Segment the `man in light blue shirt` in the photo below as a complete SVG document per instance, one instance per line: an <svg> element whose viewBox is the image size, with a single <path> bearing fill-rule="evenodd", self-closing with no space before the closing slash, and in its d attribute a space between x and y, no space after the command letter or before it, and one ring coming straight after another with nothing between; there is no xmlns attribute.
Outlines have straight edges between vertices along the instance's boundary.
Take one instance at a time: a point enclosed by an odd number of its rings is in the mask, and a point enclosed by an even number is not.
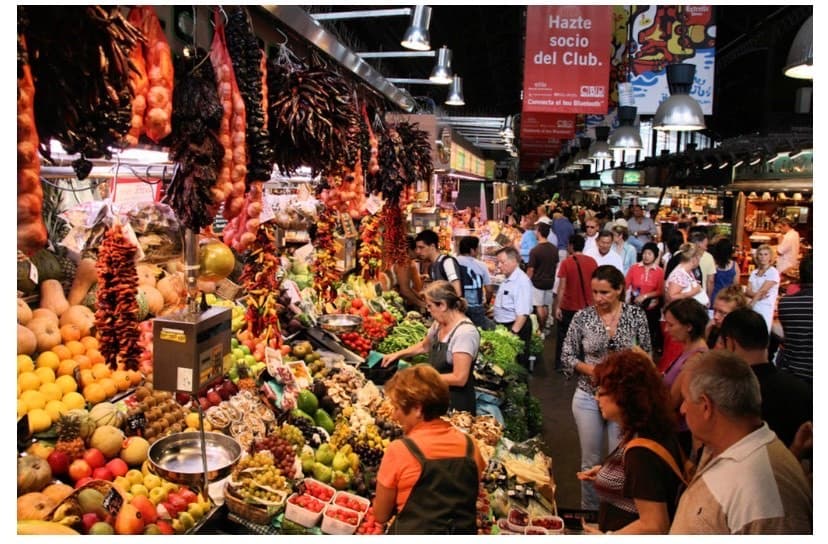
<svg viewBox="0 0 828 544"><path fill-rule="evenodd" d="M465 313L475 325L485 330L494 330L494 323L485 316L487 303L490 299L492 290L490 274L485 264L478 259L480 239L474 236L465 236L460 241L456 258L459 264L470 271L474 271L482 284L473 286L464 285L464 297L469 305Z"/></svg>
<svg viewBox="0 0 828 544"><path fill-rule="evenodd" d="M524 349L519 358L519 362L528 369L530 368L528 355L532 332L532 323L530 317L533 311L532 300L532 285L531 281L524 271L519 268L520 257L516 249L509 247L505 247L497 252L496 257L499 269L507 277L499 286L494 305L493 316L496 323L504 326L510 331L524 341Z"/></svg>

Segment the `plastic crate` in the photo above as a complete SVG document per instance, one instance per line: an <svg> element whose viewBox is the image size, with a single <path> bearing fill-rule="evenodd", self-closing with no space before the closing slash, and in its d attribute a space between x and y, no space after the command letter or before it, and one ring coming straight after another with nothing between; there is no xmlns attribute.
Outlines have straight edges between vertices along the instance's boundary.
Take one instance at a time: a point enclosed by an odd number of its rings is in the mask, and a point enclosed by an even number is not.
<svg viewBox="0 0 828 544"><path fill-rule="evenodd" d="M370 506L370 501L366 498L344 491L337 491L336 495L332 498L331 505L340 506L344 508L349 508L353 510L357 510L360 514L364 516ZM340 497L346 497L354 501L359 504L359 508L350 508L350 507L337 504L337 499Z"/></svg>
<svg viewBox="0 0 828 544"><path fill-rule="evenodd" d="M285 518L302 526L308 528L316 526L320 522L325 508L326 503L309 495L307 495L324 507L318 512L314 512L292 502L292 499L299 496L296 492L287 499L285 511Z"/></svg>
<svg viewBox="0 0 828 544"><path fill-rule="evenodd" d="M361 522L363 516L360 512L347 508L331 504L329 504L323 512L322 519L321 529L323 533L331 535L353 535ZM357 515L357 519L356 523L352 525L331 516L331 512L341 510Z"/></svg>
<svg viewBox="0 0 828 544"><path fill-rule="evenodd" d="M330 503L337 491L335 488L320 481L312 478L305 478L302 482L302 490L307 493L311 495L325 503ZM327 491L327 500L308 489L308 483L319 486Z"/></svg>

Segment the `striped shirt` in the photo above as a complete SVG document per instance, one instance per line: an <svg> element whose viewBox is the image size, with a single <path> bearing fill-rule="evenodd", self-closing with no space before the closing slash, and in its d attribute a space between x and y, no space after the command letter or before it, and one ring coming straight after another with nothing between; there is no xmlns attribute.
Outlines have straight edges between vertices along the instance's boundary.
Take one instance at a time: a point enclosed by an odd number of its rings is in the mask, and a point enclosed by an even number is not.
<svg viewBox="0 0 828 544"><path fill-rule="evenodd" d="M682 495L670 530L670 534L810 534L813 530L813 506L812 491L804 472L794 456L767 425L763 425L712 459L708 449L704 450L695 475Z"/></svg>
<svg viewBox="0 0 828 544"><path fill-rule="evenodd" d="M787 370L811 383L813 379L812 371L813 365L813 287L805 287L795 294L782 297L778 304L778 316L784 331L784 346L781 352L781 357L778 362L778 366Z"/></svg>

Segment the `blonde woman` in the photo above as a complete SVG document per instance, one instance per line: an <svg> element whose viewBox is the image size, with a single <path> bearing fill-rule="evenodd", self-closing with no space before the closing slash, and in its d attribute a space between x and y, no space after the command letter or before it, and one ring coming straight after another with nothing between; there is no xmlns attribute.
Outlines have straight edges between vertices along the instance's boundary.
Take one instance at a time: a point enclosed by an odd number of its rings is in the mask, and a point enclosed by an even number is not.
<svg viewBox="0 0 828 544"><path fill-rule="evenodd" d="M667 303L684 298L694 298L706 307L710 304L706 291L694 274L694 269L698 268L700 259L704 251L699 245L687 242L680 247L679 256L679 263L671 272L665 283L665 298Z"/></svg>
<svg viewBox="0 0 828 544"><path fill-rule="evenodd" d="M780 279L780 275L777 269L771 264L774 259L774 251L769 245L763 244L756 249L754 256L755 269L750 275L746 292L751 308L765 318L769 332L771 328Z"/></svg>

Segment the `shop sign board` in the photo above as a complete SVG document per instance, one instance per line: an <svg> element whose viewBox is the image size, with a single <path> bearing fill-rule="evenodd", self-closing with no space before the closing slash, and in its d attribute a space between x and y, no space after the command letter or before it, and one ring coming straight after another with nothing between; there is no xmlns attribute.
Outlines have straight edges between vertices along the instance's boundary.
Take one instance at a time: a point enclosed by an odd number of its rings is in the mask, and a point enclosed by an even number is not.
<svg viewBox="0 0 828 544"><path fill-rule="evenodd" d="M712 5L640 5L632 7L631 19L633 40L637 42L632 57L630 80L633 86L634 100L639 114L648 115L655 114L660 103L669 97L665 66L676 63L693 64L697 67L690 94L700 105L704 114L710 116L713 112L713 89L715 66L715 46L716 26Z"/></svg>
<svg viewBox="0 0 828 544"><path fill-rule="evenodd" d="M524 75L523 112L579 113L606 114L608 109L610 69L611 63L612 6L590 5L530 5L527 9L527 21Z"/></svg>
<svg viewBox="0 0 828 544"><path fill-rule="evenodd" d="M555 138L561 140L568 140L575 137L575 114L565 114L523 111L521 115L520 128L520 135L521 141L530 140Z"/></svg>

